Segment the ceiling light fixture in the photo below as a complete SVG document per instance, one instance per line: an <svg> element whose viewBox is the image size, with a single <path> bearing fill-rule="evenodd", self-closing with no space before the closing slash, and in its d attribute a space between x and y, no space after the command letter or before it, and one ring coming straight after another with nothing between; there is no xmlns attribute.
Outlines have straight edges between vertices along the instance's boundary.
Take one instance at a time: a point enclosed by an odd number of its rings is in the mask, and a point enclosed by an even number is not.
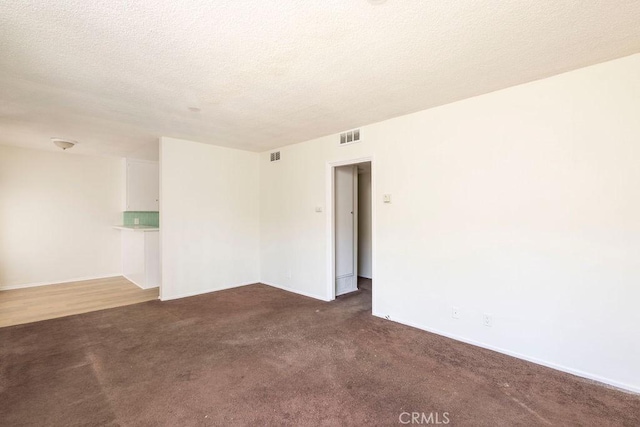
<svg viewBox="0 0 640 427"><path fill-rule="evenodd" d="M67 140L68 139L55 138L51 138L51 140L55 145L64 150L71 148L76 144L77 144L77 141Z"/></svg>

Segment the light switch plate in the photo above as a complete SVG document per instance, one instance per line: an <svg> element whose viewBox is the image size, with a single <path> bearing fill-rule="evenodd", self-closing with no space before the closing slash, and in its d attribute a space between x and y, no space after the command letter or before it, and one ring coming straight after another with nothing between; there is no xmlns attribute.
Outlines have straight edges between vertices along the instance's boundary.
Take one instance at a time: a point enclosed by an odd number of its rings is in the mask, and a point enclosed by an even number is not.
<svg viewBox="0 0 640 427"><path fill-rule="evenodd" d="M386 203L391 203L391 194L384 194L383 197L383 202Z"/></svg>

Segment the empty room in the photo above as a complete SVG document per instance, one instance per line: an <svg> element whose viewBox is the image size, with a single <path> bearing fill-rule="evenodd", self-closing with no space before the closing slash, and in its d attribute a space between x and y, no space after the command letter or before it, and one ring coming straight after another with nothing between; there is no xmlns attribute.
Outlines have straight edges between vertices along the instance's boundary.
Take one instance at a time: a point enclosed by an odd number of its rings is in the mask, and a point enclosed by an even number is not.
<svg viewBox="0 0 640 427"><path fill-rule="evenodd" d="M258 2L253 0L23 1L0 3L0 426L452 425L467 426L640 425L640 44L640 1L352 0Z"/></svg>

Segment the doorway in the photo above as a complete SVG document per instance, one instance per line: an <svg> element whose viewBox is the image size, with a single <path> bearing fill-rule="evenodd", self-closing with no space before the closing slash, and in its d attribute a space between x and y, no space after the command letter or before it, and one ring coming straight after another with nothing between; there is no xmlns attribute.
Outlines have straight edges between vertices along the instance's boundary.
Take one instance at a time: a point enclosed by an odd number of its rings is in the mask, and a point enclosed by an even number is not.
<svg viewBox="0 0 640 427"><path fill-rule="evenodd" d="M331 210L329 229L331 237L331 259L330 274L331 282L330 299L355 292L361 290L372 294L373 264L373 207L372 203L373 171L371 159L360 159L347 162L330 164L329 174L331 178L329 200L328 206Z"/></svg>

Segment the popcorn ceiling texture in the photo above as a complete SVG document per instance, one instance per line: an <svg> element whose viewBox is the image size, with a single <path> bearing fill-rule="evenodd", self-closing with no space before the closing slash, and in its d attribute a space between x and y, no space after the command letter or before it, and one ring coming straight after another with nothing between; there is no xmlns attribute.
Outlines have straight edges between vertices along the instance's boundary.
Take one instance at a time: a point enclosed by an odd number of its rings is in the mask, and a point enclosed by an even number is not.
<svg viewBox="0 0 640 427"><path fill-rule="evenodd" d="M76 153L126 156L163 135L255 151L261 151L326 135L627 55L640 51L640 1L514 1L464 0L460 1L388 0L382 3L364 0L285 1L191 0L104 1L64 0L49 2L24 0L0 3L0 143L55 150L48 138L56 136L80 140Z"/></svg>

